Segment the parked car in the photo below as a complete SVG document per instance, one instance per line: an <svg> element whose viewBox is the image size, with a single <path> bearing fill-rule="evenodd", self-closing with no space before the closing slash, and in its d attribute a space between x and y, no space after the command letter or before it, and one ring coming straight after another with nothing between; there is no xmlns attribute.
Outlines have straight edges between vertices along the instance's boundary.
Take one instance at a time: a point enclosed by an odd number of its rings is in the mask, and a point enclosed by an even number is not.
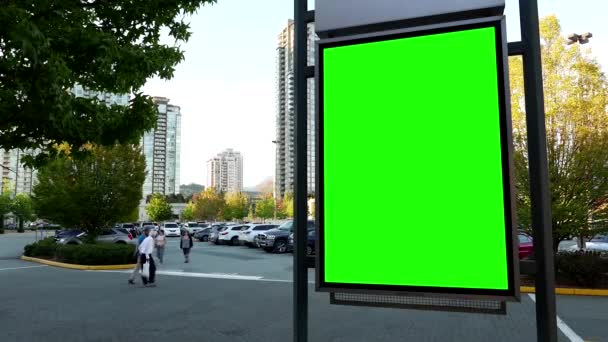
<svg viewBox="0 0 608 342"><path fill-rule="evenodd" d="M76 237L84 233L82 230L75 229L71 229L69 230L59 230L55 231L55 241L59 241L60 239L72 237Z"/></svg>
<svg viewBox="0 0 608 342"><path fill-rule="evenodd" d="M533 240L531 236L525 233L521 232L518 233L519 245L519 259L521 260L529 258L534 256L534 249Z"/></svg>
<svg viewBox="0 0 608 342"><path fill-rule="evenodd" d="M102 231L97 237L95 241L102 243L132 244L136 245L136 240L134 236L125 229L123 228L113 228ZM56 243L63 244L83 244L86 234L84 232L75 236L67 236L63 238L58 239Z"/></svg>
<svg viewBox="0 0 608 342"><path fill-rule="evenodd" d="M208 223L203 221L199 221L197 222L199 226L199 227L203 228L207 228L211 226L212 225Z"/></svg>
<svg viewBox="0 0 608 342"><path fill-rule="evenodd" d="M317 231L313 228L314 229L309 229L307 235L307 245L306 254L309 256L315 254L316 232ZM295 234L291 233L288 240L288 246L287 250L289 251L293 251L294 247L294 235Z"/></svg>
<svg viewBox="0 0 608 342"><path fill-rule="evenodd" d="M193 239L194 238L202 242L206 242L210 240L209 239L211 232L212 228L208 227L209 228L204 228L201 230L200 230L193 235Z"/></svg>
<svg viewBox="0 0 608 342"><path fill-rule="evenodd" d="M185 223L183 228L187 230L190 234L194 234L199 231L203 229L197 222L188 222L186 223Z"/></svg>
<svg viewBox="0 0 608 342"><path fill-rule="evenodd" d="M233 246L235 245L239 245L239 234L242 229L248 228L248 225L234 225L232 226L228 226L223 230L219 234L219 244L229 244Z"/></svg>
<svg viewBox="0 0 608 342"><path fill-rule="evenodd" d="M226 228L224 225L215 225L215 224L210 227L211 229L208 241L217 245L218 243L219 245L219 234L222 230Z"/></svg>
<svg viewBox="0 0 608 342"><path fill-rule="evenodd" d="M165 222L167 223L163 223L160 229L163 230L164 234L168 237L175 236L179 237L180 235L181 230L178 224L170 222Z"/></svg>
<svg viewBox="0 0 608 342"><path fill-rule="evenodd" d="M585 249L583 250L589 251L608 252L608 234L597 234L591 239L585 243ZM579 250L578 244L577 246L576 244L568 248L568 251L575 251Z"/></svg>
<svg viewBox="0 0 608 342"><path fill-rule="evenodd" d="M288 242L289 236L293 231L293 219L284 223L277 228L269 231L263 234L259 234L259 244L266 252L283 253L288 252ZM313 220L309 220L307 224L307 229L315 229L315 224Z"/></svg>
<svg viewBox="0 0 608 342"><path fill-rule="evenodd" d="M259 234L263 234L270 230L278 227L278 225L272 224L248 224L246 229L243 229L240 231L239 240L240 243L247 246L251 248L256 247Z"/></svg>

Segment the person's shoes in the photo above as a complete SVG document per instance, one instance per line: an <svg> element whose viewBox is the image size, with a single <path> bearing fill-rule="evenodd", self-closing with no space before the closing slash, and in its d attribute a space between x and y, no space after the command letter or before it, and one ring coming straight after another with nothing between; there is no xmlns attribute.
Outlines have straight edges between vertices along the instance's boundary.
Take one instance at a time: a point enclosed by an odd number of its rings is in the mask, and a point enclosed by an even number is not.
<svg viewBox="0 0 608 342"><path fill-rule="evenodd" d="M129 279L128 282L129 284L134 285L135 284L133 280Z"/></svg>

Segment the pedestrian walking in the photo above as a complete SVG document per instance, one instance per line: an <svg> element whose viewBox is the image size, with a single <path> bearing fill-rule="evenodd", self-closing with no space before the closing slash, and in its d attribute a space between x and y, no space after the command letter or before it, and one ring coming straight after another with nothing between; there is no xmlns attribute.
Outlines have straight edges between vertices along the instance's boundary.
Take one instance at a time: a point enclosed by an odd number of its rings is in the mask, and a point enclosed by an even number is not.
<svg viewBox="0 0 608 342"><path fill-rule="evenodd" d="M155 287L155 278L156 268L154 260L152 256L155 244L154 240L150 235L150 228L145 227L144 232L145 238L141 243L138 248L140 256L140 262L142 267L141 272L142 277L142 281L145 287Z"/></svg>
<svg viewBox="0 0 608 342"><path fill-rule="evenodd" d="M166 237L163 230L159 230L156 237L155 238L155 245L156 255L161 265L163 262L164 253L166 242Z"/></svg>
<svg viewBox="0 0 608 342"><path fill-rule="evenodd" d="M193 244L193 240L191 236L187 230L182 230L181 233L180 243L180 247L182 250L184 255L185 261L183 262L188 263L189 263L189 257L190 249L192 248Z"/></svg>
<svg viewBox="0 0 608 342"><path fill-rule="evenodd" d="M128 282L130 284L135 284L134 280L136 276L139 272L141 268L141 266L139 254L139 246L140 246L142 242L146 237L144 234L140 234L137 239L137 244L135 249L134 256L136 259L136 264L131 273L129 277Z"/></svg>

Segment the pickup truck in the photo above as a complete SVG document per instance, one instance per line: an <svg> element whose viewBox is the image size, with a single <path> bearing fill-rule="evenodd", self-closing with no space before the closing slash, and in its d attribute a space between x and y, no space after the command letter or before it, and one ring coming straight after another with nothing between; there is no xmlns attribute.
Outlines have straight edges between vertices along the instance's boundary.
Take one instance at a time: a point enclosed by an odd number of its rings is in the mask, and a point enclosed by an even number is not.
<svg viewBox="0 0 608 342"><path fill-rule="evenodd" d="M289 237L293 232L293 219L284 223L277 228L268 231L263 234L258 234L258 243L260 247L269 253L284 253L288 251L288 247ZM307 224L307 229L310 230L315 228L315 224L313 220L309 220Z"/></svg>

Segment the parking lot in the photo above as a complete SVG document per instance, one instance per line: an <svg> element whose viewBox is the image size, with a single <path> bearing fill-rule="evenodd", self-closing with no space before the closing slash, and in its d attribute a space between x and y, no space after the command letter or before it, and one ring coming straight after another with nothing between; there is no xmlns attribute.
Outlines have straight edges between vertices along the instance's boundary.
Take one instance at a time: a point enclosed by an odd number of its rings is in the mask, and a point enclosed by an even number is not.
<svg viewBox="0 0 608 342"><path fill-rule="evenodd" d="M292 254L270 254L258 249L239 246L217 246L210 243L196 242L191 254L191 263L184 263L177 238L169 238L164 264L159 266L156 288L143 288L127 284L128 271L80 271L45 266L18 260L24 245L34 240L34 233L0 235L0 341L168 341L292 341ZM506 316L338 306L330 305L328 295L314 292L314 270L309 271L309 334L312 341L535 341L534 303L528 295L522 295L522 303L509 304ZM560 341L608 341L608 297L575 297L559 296L558 301L558 315L563 322L560 326Z"/></svg>

